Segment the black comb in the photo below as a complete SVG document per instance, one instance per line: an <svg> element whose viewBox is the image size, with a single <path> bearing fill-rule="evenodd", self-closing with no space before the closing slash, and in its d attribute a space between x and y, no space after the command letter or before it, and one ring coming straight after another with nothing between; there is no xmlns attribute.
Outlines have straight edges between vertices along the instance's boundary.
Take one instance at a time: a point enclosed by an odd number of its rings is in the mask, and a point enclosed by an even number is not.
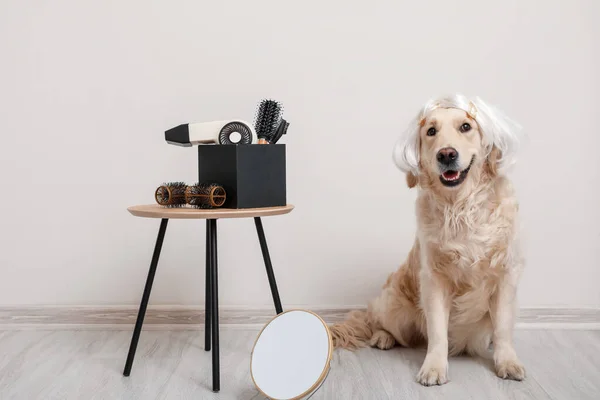
<svg viewBox="0 0 600 400"><path fill-rule="evenodd" d="M282 118L275 132L270 141L273 144L277 143L284 134L286 134L287 130L289 126L289 122Z"/></svg>

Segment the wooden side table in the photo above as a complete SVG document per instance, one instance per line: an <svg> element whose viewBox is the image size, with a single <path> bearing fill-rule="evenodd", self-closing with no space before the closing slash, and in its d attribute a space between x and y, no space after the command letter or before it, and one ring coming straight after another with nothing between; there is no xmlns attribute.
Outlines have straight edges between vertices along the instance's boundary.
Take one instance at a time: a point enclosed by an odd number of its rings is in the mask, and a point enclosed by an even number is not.
<svg viewBox="0 0 600 400"><path fill-rule="evenodd" d="M217 219L226 218L254 218L255 223L274 303L277 315L283 312L263 228L261 217L288 214L293 210L294 205L251 209L217 209L203 210L186 207L182 208L166 208L154 204L128 207L128 211L135 216L140 217L161 219L160 226L134 330L123 374L125 377L130 375L141 330L167 226L169 219L206 219L206 276L205 299L205 350L210 352L212 347L212 367L213 391L217 393L220 389L219 341L217 249Z"/></svg>

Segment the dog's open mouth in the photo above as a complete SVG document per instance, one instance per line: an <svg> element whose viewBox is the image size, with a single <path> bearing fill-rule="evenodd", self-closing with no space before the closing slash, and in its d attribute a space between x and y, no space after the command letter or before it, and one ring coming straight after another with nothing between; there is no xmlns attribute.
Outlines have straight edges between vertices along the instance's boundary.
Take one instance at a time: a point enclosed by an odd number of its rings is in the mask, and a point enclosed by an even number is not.
<svg viewBox="0 0 600 400"><path fill-rule="evenodd" d="M444 172L440 175L440 180L442 184L448 187L452 187L457 186L465 180L468 173L474 161L475 156L473 156L467 168L461 171L453 170L448 170Z"/></svg>

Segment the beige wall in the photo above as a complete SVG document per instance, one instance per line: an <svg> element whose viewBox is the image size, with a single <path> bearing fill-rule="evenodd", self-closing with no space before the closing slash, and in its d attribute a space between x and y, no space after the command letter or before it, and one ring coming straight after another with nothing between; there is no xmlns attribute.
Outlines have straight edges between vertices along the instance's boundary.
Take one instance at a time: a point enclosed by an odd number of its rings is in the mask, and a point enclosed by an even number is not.
<svg viewBox="0 0 600 400"><path fill-rule="evenodd" d="M415 228L413 206L416 193L408 190L390 158L395 139L421 104L431 96L456 91L480 96L504 109L526 128L530 141L513 175L521 199L523 220L526 225L529 265L523 277L520 293L522 306L600 306L599 118L600 31L596 18L600 13L599 1L377 1L137 1L55 2L3 0L0 4L0 157L2 228L0 232L0 304L134 304L139 301L158 227L158 221L132 218L126 211L127 205L153 202L153 189L164 180L195 180L195 151L165 144L162 131L179 123L232 117L252 119L257 102L267 95L283 101L290 127L287 137L289 201L298 207L290 216L264 219L283 302L288 305L362 305L378 291L388 273L399 265L412 243ZM220 295L222 305L264 306L272 304L252 220L220 221ZM199 221L173 221L169 226L151 304L203 304L204 225Z"/></svg>

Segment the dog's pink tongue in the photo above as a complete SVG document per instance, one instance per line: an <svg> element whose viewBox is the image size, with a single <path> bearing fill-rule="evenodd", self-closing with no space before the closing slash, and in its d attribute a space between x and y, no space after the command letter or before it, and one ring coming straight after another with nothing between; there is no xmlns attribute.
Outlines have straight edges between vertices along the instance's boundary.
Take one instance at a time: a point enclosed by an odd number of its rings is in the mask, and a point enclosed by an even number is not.
<svg viewBox="0 0 600 400"><path fill-rule="evenodd" d="M445 179L448 180L453 180L457 178L459 174L458 171L447 171L442 174Z"/></svg>

